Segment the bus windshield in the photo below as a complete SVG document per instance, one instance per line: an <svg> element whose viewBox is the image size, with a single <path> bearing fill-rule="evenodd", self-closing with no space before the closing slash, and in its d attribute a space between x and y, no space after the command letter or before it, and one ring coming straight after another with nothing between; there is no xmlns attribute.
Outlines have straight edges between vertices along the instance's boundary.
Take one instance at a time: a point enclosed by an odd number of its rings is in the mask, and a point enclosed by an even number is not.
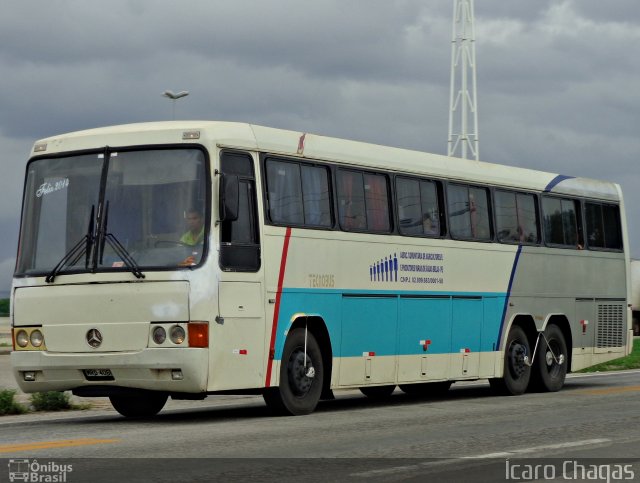
<svg viewBox="0 0 640 483"><path fill-rule="evenodd" d="M16 275L26 275L131 270L172 268L198 265L202 261L206 236L207 192L205 155L202 150L181 148L116 151L33 159L28 166L23 205L23 213Z"/></svg>

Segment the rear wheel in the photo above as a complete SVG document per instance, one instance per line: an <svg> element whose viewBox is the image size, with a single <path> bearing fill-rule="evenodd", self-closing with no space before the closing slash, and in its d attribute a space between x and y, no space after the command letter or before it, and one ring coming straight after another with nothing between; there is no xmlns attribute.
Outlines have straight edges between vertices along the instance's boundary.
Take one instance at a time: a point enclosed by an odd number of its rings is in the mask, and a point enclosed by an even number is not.
<svg viewBox="0 0 640 483"><path fill-rule="evenodd" d="M528 364L531 352L529 341L525 332L520 326L513 326L509 332L505 347L504 372L503 378L490 379L491 387L501 393L509 395L522 395L527 389L531 376L531 368Z"/></svg>
<svg viewBox="0 0 640 483"><path fill-rule="evenodd" d="M536 356L536 362L534 366L534 379L536 382L536 387L543 391L550 392L554 392L559 390L563 387L567 371L568 360L567 345L563 334L559 327L555 325L548 325L544 332L544 338L539 343L539 347Z"/></svg>
<svg viewBox="0 0 640 483"><path fill-rule="evenodd" d="M394 391L396 386L394 385L386 385L384 386L367 386L359 388L362 393L368 398L376 400L380 400L389 398Z"/></svg>
<svg viewBox="0 0 640 483"><path fill-rule="evenodd" d="M168 398L168 394L156 392L148 391L133 394L110 396L109 398L112 405L117 412L126 417L133 418L146 418L153 417L162 410Z"/></svg>
<svg viewBox="0 0 640 483"><path fill-rule="evenodd" d="M278 414L293 415L302 415L311 413L316 407L321 396L324 374L322 357L320 348L315 338L311 332L307 332L306 357L305 356L305 329L299 328L290 332L285 343L280 368L280 382L278 387L265 390L263 397L268 407Z"/></svg>

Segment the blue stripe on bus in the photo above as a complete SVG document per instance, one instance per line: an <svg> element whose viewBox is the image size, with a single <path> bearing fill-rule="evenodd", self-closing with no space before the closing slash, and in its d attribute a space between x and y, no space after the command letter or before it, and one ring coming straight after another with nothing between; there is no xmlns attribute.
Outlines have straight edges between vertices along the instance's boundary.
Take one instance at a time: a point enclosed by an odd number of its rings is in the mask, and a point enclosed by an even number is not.
<svg viewBox="0 0 640 483"><path fill-rule="evenodd" d="M510 276L507 292L504 303L501 320L498 336L496 344L496 350L498 350L500 346L502 333L503 332L507 309L508 309L508 304L511 293L516 271L518 263L522 250L522 245L519 245L515 256Z"/></svg>
<svg viewBox="0 0 640 483"><path fill-rule="evenodd" d="M558 175L545 187L544 191L545 193L549 192L554 188L560 183L566 180L575 178L574 176Z"/></svg>
<svg viewBox="0 0 640 483"><path fill-rule="evenodd" d="M507 294L496 292L436 292L379 290L375 291L324 289L290 289L283 289L275 350L275 359L280 360L287 332L293 319L304 309L304 315L322 317L328 329L334 357L355 357L367 352L375 352L376 356L457 353L466 349L472 352L488 352L497 350L496 342L499 336ZM422 343L426 341L430 341L426 350Z"/></svg>

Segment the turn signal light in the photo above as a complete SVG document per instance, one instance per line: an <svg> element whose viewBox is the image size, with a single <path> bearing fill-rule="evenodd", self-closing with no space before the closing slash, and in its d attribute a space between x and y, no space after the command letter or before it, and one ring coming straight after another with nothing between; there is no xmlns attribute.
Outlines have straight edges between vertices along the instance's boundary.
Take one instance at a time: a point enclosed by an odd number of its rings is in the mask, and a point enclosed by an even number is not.
<svg viewBox="0 0 640 483"><path fill-rule="evenodd" d="M208 327L208 323L190 322L187 325L188 331L188 335L189 347L200 348L208 348L209 344Z"/></svg>

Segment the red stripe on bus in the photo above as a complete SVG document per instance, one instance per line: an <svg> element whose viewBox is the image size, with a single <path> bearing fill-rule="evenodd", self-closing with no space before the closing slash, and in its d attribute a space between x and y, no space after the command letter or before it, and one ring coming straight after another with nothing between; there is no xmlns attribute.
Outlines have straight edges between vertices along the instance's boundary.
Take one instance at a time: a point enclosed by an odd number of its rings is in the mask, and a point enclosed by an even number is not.
<svg viewBox="0 0 640 483"><path fill-rule="evenodd" d="M281 298L283 286L289 244L291 232L291 228L287 226L283 247L278 282L272 327L271 334L266 375L265 387L270 387L270 381L271 377L274 354L275 343Z"/></svg>

